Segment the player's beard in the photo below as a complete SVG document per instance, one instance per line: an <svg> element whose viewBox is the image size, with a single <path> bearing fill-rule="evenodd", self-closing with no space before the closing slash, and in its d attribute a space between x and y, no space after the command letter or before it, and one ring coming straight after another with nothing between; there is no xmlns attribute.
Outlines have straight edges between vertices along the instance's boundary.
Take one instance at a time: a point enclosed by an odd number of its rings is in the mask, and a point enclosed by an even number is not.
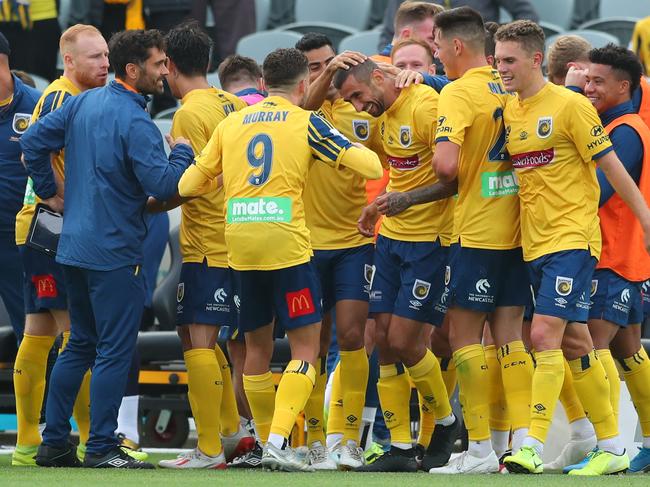
<svg viewBox="0 0 650 487"><path fill-rule="evenodd" d="M99 73L88 74L88 72L80 71L75 74L79 83L84 87L88 89L105 86L107 80L107 76L101 78Z"/></svg>
<svg viewBox="0 0 650 487"><path fill-rule="evenodd" d="M151 76L153 77L140 78L136 84L136 88L138 92L147 95L161 95L164 91L164 77L155 77Z"/></svg>

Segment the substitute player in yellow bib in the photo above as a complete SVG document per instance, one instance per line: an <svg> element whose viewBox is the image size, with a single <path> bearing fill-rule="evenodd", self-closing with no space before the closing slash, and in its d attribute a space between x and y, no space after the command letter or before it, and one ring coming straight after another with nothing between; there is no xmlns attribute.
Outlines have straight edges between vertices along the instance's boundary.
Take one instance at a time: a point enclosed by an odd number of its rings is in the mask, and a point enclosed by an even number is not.
<svg viewBox="0 0 650 487"><path fill-rule="evenodd" d="M364 332L367 316L373 253L372 239L359 234L356 227L358 218L366 204L366 179L347 169L333 171L323 164L312 164L304 194L306 220L314 250L314 263L319 276L323 298L324 317L321 332L320 368L315 387L305 408L310 463L317 469L352 469L364 465L359 432L363 417L366 386L368 379L368 359L364 345ZM295 45L309 60L310 84L308 107L318 109L319 114L350 140L374 150L381 145L377 121L367 113L357 113L353 106L342 99L331 83L337 68L353 58L363 62L364 55L346 52L336 56L330 40L324 34L308 33ZM339 397L331 397L336 407L330 409L326 441L323 422L324 401L327 378L326 362L331 340L332 311L336 308L336 338L340 350L339 381L332 387L333 392L340 391ZM328 449L330 445L338 451L339 455L330 455Z"/></svg>
<svg viewBox="0 0 650 487"><path fill-rule="evenodd" d="M244 331L247 348L244 383L254 418L267 417L273 409L273 385L269 364L272 352L273 318L287 330L292 356L278 387L269 438L264 448L262 465L271 469L309 471L313 468L301 461L286 444L297 415L303 408L313 388L316 374L314 365L318 356L321 316L320 291L315 271L311 262L312 251L309 233L306 227L302 195L310 163L325 163L335 168L345 166L368 178L380 178L381 166L376 155L361 146L354 146L320 117L301 108L309 82L307 59L297 49L278 49L267 57L263 66L264 79L270 95L265 101L235 113L219 125L195 165L189 168L179 184L180 196L193 196L210 189L218 175L222 173L226 203L226 239L229 266L235 270L240 300L240 330Z"/></svg>
<svg viewBox="0 0 650 487"><path fill-rule="evenodd" d="M531 341L535 351L536 367L533 377L530 430L519 452L503 461L511 472L542 473L541 453L564 378L563 353L569 362L575 389L596 431L598 446L582 469L571 470L570 475L597 475L621 472L629 468L629 460L622 446L609 398L609 388L604 368L595 355L591 338L585 323L588 317L593 272L601 249L598 203L599 188L596 176L596 161L620 196L632 210L644 229L646 248L650 247L650 213L638 188L616 156L594 108L585 97L545 81L541 69L544 47L544 33L538 25L528 21L517 21L500 28L496 35L496 56L498 69L506 88L518 95L507 106L504 113L507 135L507 145L520 185L522 246L536 300L531 329Z"/></svg>
<svg viewBox="0 0 650 487"><path fill-rule="evenodd" d="M226 462L240 455L253 446L254 440L240 425L228 361L216 341L220 326L236 327L236 309L230 269L227 264L224 228L223 189L218 190L186 202L182 206L180 243L183 262L177 294L177 322L188 373L188 394L199 437L197 448L170 460L159 461L160 466L166 468L225 468ZM210 86L206 78L212 41L197 25L187 24L172 29L166 36L166 52L169 59L168 83L174 96L181 99L181 106L174 116L171 133L174 138L183 137L189 140L195 153L200 153L217 125L232 112L248 105L235 96Z"/></svg>
<svg viewBox="0 0 650 487"><path fill-rule="evenodd" d="M14 367L14 383L18 424L17 445L12 457L12 465L35 465L34 456L41 440L38 427L45 388L45 379L48 354L57 336L63 331L63 348L66 344L70 333L70 321L62 268L55 262L53 257L32 249L26 245L28 231L39 199L34 192L31 179L28 179L23 206L16 218L16 242L20 250L24 272L23 288L26 318L24 338L21 342ZM65 66L63 75L48 86L39 100L32 116L32 122L59 108L69 97L77 95L83 91L105 85L108 72L108 47L96 27L78 24L65 31L60 38L60 49ZM89 372L83 381L73 413L79 427L80 436L79 457L83 458L89 431ZM61 192L63 191L64 155L62 151L52 157L52 164Z"/></svg>
<svg viewBox="0 0 650 487"><path fill-rule="evenodd" d="M417 467L411 441L409 415L410 377L427 404L424 410L449 427L456 421L449 404L438 361L420 338L425 324L442 325L443 315L434 309L442 294L446 254L439 240L451 221L452 212L447 200L410 208L397 216L385 218L382 223L375 251L375 269L371 284L370 310L376 321L376 341L379 352L380 372L378 391L386 424L391 433L391 450L359 471L415 471ZM414 85L402 90L395 87L395 79L381 71L372 60L368 59L362 63L338 71L334 78L334 85L346 101L352 103L359 112L365 111L380 119L380 133L390 168L389 191L408 191L420 186L432 184L437 180L431 166L437 117L438 94L426 86ZM378 213L374 202L364 210L359 225L363 235L372 236ZM447 461L451 452L445 450L443 464Z"/></svg>

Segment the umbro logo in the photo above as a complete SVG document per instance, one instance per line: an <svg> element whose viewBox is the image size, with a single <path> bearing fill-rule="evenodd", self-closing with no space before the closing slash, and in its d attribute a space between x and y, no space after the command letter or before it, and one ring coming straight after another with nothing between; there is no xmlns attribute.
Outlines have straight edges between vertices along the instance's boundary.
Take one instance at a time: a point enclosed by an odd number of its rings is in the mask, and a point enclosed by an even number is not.
<svg viewBox="0 0 650 487"><path fill-rule="evenodd" d="M351 414L346 417L346 418L349 423L353 423L357 421L358 419L357 417Z"/></svg>
<svg viewBox="0 0 650 487"><path fill-rule="evenodd" d="M391 419L394 415L394 413L390 411L386 410L385 412L384 410L384 417L387 419Z"/></svg>
<svg viewBox="0 0 650 487"><path fill-rule="evenodd" d="M544 411L546 411L546 407L540 403L538 403L533 406L535 410L539 413L541 413Z"/></svg>
<svg viewBox="0 0 650 487"><path fill-rule="evenodd" d="M315 426L319 424L319 420L316 418L311 418L307 421L313 426Z"/></svg>
<svg viewBox="0 0 650 487"><path fill-rule="evenodd" d="M123 459L119 457L115 457L107 462L107 464L116 467L116 468L120 468L129 463L128 461Z"/></svg>
<svg viewBox="0 0 650 487"><path fill-rule="evenodd" d="M423 396L423 398L426 402L431 403L434 401L434 397L430 395L425 395L427 396Z"/></svg>

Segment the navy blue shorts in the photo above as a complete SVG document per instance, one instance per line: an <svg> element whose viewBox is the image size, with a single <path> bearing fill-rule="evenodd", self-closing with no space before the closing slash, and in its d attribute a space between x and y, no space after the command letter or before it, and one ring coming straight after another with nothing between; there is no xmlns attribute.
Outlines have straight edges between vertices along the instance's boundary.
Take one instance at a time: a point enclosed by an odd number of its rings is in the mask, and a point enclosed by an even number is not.
<svg viewBox="0 0 650 487"><path fill-rule="evenodd" d="M314 250L313 262L319 275L323 301L323 311L328 312L335 306L336 302L343 300L356 300L368 302L369 298L370 286L373 270L373 255L374 247L371 243L359 247L335 250Z"/></svg>
<svg viewBox="0 0 650 487"><path fill-rule="evenodd" d="M234 271L240 300L239 333L251 332L270 323L275 317L275 328L282 327L285 331L320 322L322 318L321 293L318 275L313 262L309 262L287 268L267 271Z"/></svg>
<svg viewBox="0 0 650 487"><path fill-rule="evenodd" d="M218 341L222 342L227 341L232 341L245 342L245 338L244 333L240 331L238 326L222 326L219 331ZM285 329L280 325L276 321L274 324L274 339L281 339L285 337L286 333Z"/></svg>
<svg viewBox="0 0 650 487"><path fill-rule="evenodd" d="M447 257L447 253L439 242L410 242L394 240L381 235L377 239L375 254L375 271L371 284L370 313L390 313L405 318L440 326L440 314L433 313L435 305L440 302L444 291L444 271Z"/></svg>
<svg viewBox="0 0 650 487"><path fill-rule="evenodd" d="M650 314L650 279L642 282L642 295L643 307L644 317Z"/></svg>
<svg viewBox="0 0 650 487"><path fill-rule="evenodd" d="M589 316L589 298L591 291L591 283L596 264L596 260L588 250L566 250L545 255L527 263L530 279L535 295L535 313L557 317L570 321L586 322Z"/></svg>
<svg viewBox="0 0 650 487"><path fill-rule="evenodd" d="M67 294L64 280L63 267L57 263L53 257L24 245L19 245L19 249L23 267L23 285L24 309L26 314L41 313L51 309L58 310L68 310Z"/></svg>
<svg viewBox="0 0 650 487"><path fill-rule="evenodd" d="M445 265L438 267L436 276L433 281L436 283L443 282L444 284L443 289L438 298L434 303L432 324L437 327L441 327L448 309L448 301L450 293L450 288L446 285L447 281L446 277L448 273L449 266L448 265L449 253L450 247L446 246L441 246L440 251L442 254Z"/></svg>
<svg viewBox="0 0 650 487"><path fill-rule="evenodd" d="M507 306L525 306L531 304L531 294L529 288L529 281L524 262L521 248L506 250L498 250L463 247L459 244L454 244L450 247L449 258L449 269L445 277L445 281L450 289L448 304L459 308L483 312L492 312L496 307Z"/></svg>
<svg viewBox="0 0 650 487"><path fill-rule="evenodd" d="M630 282L609 269L596 269L593 275L591 289L591 305L588 319L602 319L623 327L633 324L640 324L643 319L643 308L641 292L641 283Z"/></svg>
<svg viewBox="0 0 650 487"><path fill-rule="evenodd" d="M206 260L201 263L183 263L177 290L177 325L200 324L220 326L237 326L237 306L238 298L235 294L235 287L233 283L233 272L230 268L209 267Z"/></svg>

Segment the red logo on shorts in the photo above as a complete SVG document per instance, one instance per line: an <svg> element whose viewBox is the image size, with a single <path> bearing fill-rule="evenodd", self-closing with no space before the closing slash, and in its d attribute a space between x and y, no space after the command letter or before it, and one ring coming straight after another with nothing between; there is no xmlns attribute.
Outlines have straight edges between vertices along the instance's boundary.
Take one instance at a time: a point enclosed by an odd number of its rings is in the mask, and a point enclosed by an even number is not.
<svg viewBox="0 0 650 487"><path fill-rule="evenodd" d="M311 314L315 312L315 308L312 297L311 292L309 288L305 288L296 292L288 292L285 296L288 308L289 317L292 318Z"/></svg>
<svg viewBox="0 0 650 487"><path fill-rule="evenodd" d="M58 292L55 279L50 273L46 275L36 275L32 277L32 281L36 289L37 298L55 298L58 296Z"/></svg>

